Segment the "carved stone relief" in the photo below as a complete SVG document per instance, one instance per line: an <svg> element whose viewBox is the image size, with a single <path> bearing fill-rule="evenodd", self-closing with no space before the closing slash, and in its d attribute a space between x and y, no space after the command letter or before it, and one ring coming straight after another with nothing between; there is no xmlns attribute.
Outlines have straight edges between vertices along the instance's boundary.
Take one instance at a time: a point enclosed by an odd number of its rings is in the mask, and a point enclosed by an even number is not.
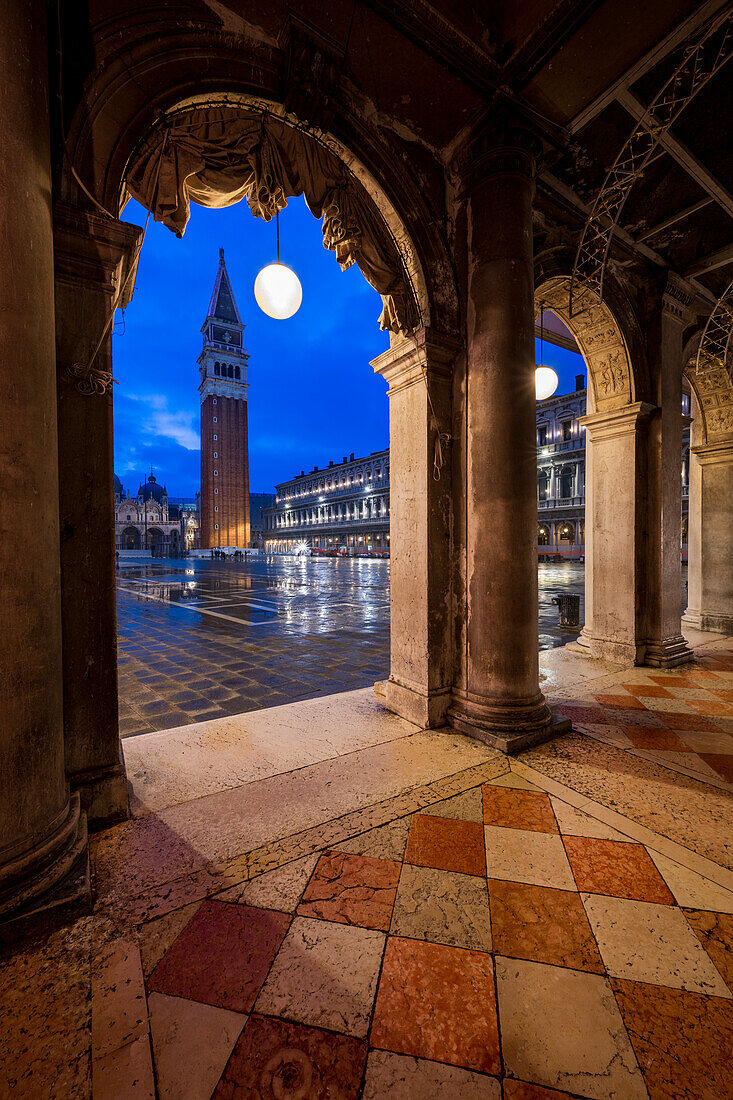
<svg viewBox="0 0 733 1100"><path fill-rule="evenodd" d="M595 400L596 410L603 411L622 407L634 401L631 365L626 344L620 329L610 309L604 302L598 303L593 295L587 294L587 303L576 296L576 308L581 305L581 311L570 320L569 311L570 277L559 277L549 280L535 291L535 307L537 314L541 306L554 312L571 331L586 362Z"/></svg>

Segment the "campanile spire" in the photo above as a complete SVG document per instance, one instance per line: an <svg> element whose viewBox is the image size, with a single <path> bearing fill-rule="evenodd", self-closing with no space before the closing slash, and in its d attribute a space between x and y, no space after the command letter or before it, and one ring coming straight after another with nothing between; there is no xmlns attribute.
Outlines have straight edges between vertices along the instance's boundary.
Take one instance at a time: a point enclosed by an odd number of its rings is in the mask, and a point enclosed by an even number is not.
<svg viewBox="0 0 733 1100"><path fill-rule="evenodd" d="M250 539L247 401L247 367L249 357L243 346L244 326L234 296L224 257L224 249L220 247L218 267L206 318L202 327L203 345L199 358L201 413L201 547L206 548L229 546L247 547Z"/></svg>

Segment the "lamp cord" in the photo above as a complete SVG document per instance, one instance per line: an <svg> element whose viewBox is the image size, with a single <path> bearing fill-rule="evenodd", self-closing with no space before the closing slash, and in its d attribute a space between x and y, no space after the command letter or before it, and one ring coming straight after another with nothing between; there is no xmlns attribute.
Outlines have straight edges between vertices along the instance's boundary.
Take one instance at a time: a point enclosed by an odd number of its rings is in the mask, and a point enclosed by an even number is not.
<svg viewBox="0 0 733 1100"><path fill-rule="evenodd" d="M277 262L279 266L280 260L280 244L279 221L279 209L276 213L276 240Z"/></svg>

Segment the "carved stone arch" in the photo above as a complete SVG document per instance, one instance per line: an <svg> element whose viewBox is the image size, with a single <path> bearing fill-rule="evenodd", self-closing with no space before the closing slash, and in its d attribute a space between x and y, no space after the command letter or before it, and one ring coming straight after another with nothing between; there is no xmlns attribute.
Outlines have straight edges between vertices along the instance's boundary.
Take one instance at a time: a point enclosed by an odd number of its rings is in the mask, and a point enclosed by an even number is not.
<svg viewBox="0 0 733 1100"><path fill-rule="evenodd" d="M698 442L702 445L727 441L733 438L733 380L724 366L718 365L697 367L697 353L702 335L702 328L688 340L683 352L683 373L693 391L700 417Z"/></svg>
<svg viewBox="0 0 733 1100"><path fill-rule="evenodd" d="M89 79L69 129L65 157L60 165L60 194L67 203L89 206L72 172L82 178L85 188L115 217L120 214L125 199L124 178L134 151L165 114L183 105L218 101L265 112L306 132L332 154L368 198L396 248L419 309L418 323L449 334L459 332L458 295L454 270L446 242L434 212L430 210L413 174L386 144L373 123L360 113L357 96L340 89L327 132L286 111L284 104L293 98L283 94L284 55L277 42L243 33L240 38L201 13L190 21L175 20L160 9L135 28L135 40L115 15L93 31L98 67ZM120 35L113 33L119 21Z"/></svg>
<svg viewBox="0 0 733 1100"><path fill-rule="evenodd" d="M554 312L573 334L586 363L596 411L603 412L622 408L636 401L636 381L627 343L622 329L609 305L604 301L599 304L589 292L576 292L575 308L579 310L584 299L582 311L570 318L570 275L554 275L544 279L540 273L540 281L535 288L535 308L538 313L541 306Z"/></svg>

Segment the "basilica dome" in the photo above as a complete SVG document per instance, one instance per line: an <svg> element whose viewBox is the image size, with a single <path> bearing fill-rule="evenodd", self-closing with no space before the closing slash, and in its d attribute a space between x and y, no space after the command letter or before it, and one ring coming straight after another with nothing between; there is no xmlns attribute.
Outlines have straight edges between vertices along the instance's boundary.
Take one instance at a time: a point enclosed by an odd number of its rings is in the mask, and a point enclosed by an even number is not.
<svg viewBox="0 0 733 1100"><path fill-rule="evenodd" d="M140 485L138 492L138 499L145 501L148 500L154 500L160 503L164 497L167 498L167 492L165 486L160 486L151 470L148 480Z"/></svg>

